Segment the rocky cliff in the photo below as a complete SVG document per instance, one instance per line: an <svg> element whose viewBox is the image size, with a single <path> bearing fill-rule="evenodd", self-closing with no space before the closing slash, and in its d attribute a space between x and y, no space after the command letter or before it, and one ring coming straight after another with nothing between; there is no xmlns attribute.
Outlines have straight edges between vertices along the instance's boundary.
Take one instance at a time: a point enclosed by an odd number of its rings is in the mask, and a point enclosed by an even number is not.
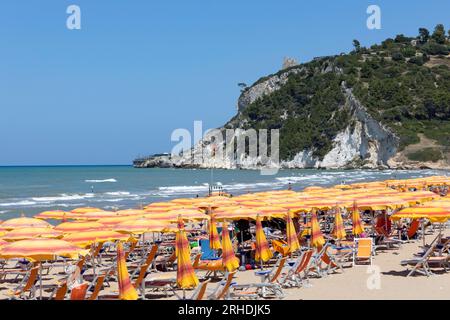
<svg viewBox="0 0 450 320"><path fill-rule="evenodd" d="M238 100L238 114L219 129L225 137L225 129L278 129L280 133L280 162L269 163L272 167L287 168L450 168L450 55L450 43L436 44L401 35L369 48L358 48L348 54L318 58L305 64L285 63L279 72L262 78L243 90ZM251 157L244 155L239 158L233 152L224 158L210 157L219 148L224 147L224 143L211 143L211 135L207 136L190 151L176 157L164 156L150 157L136 162L135 167L160 167L233 168L256 169L264 165L261 156ZM236 131L233 138L239 137L240 133Z"/></svg>

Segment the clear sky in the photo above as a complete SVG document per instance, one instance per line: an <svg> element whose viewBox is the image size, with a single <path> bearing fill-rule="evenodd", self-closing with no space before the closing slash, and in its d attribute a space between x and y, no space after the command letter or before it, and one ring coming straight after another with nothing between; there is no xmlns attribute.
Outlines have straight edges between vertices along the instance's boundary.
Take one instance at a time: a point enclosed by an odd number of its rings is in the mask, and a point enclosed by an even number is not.
<svg viewBox="0 0 450 320"><path fill-rule="evenodd" d="M0 6L0 165L75 164L128 164L139 154L169 151L175 143L170 141L171 132L177 128L193 129L193 120L203 120L205 129L220 126L236 113L236 102L239 95L238 82L252 83L260 77L277 71L281 66L283 57L288 56L304 62L315 56L334 54L351 50L353 38L359 39L363 45L370 45L401 33L415 36L419 27L433 28L438 22L450 27L450 0L412 1L401 0L371 1L359 0L327 1L221 0L164 1L146 0L123 1L115 0L44 0L40 1L2 0ZM366 29L366 10L369 4L380 5L382 12L382 30ZM75 4L81 7L81 30L66 29L67 6Z"/></svg>

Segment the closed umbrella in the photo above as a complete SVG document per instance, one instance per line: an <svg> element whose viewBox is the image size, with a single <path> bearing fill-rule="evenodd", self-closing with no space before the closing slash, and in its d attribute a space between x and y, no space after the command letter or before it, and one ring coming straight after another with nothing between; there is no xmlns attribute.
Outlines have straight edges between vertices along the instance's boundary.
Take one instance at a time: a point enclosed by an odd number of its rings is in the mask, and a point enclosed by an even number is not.
<svg viewBox="0 0 450 320"><path fill-rule="evenodd" d="M312 211L311 222L311 245L314 247L320 248L325 244L325 240L321 231L316 212L315 210Z"/></svg>
<svg viewBox="0 0 450 320"><path fill-rule="evenodd" d="M356 201L353 206L352 215L352 222L353 226L352 229L353 235L358 236L364 232L364 228L363 228L357 204L356 205Z"/></svg>
<svg viewBox="0 0 450 320"><path fill-rule="evenodd" d="M300 246L294 224L292 220L291 212L288 211L287 215L286 224L286 231L287 241L289 248L289 252L292 253L300 249Z"/></svg>
<svg viewBox="0 0 450 320"><path fill-rule="evenodd" d="M186 234L184 230L184 224L180 217L179 225L179 229L176 233L176 243L177 269L177 284L179 288L186 289L198 286L199 281L196 275L190 259L190 248L188 240Z"/></svg>
<svg viewBox="0 0 450 320"><path fill-rule="evenodd" d="M137 300L138 296L136 290L132 284L129 275L126 264L125 254L121 241L117 246L117 272L118 276L119 296L119 300Z"/></svg>
<svg viewBox="0 0 450 320"><path fill-rule="evenodd" d="M336 208L335 219L335 224L333 232L333 236L338 240L342 240L346 238L346 234L345 230L341 213L339 208Z"/></svg>
<svg viewBox="0 0 450 320"><path fill-rule="evenodd" d="M222 244L221 246L219 234L217 228L216 221L213 215L211 218L209 225L209 236L210 248L213 250L217 250L222 249Z"/></svg>
<svg viewBox="0 0 450 320"><path fill-rule="evenodd" d="M270 249L265 235L264 232L261 221L261 217L257 214L256 223L256 249L255 260L261 262L265 262L272 258L273 254Z"/></svg>
<svg viewBox="0 0 450 320"><path fill-rule="evenodd" d="M223 221L222 226L222 261L224 266L227 270L228 272L232 272L238 268L239 268L239 260L235 255L232 244L230 239L228 227L228 223Z"/></svg>

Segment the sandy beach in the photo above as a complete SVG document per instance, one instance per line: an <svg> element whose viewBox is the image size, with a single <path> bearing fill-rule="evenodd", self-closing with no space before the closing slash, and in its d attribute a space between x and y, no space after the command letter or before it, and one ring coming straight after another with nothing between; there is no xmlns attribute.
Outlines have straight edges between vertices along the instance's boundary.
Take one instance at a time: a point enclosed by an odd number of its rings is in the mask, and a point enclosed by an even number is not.
<svg viewBox="0 0 450 320"><path fill-rule="evenodd" d="M450 272L446 272L441 269L433 269L435 275L428 277L418 274L407 278L408 269L400 264L401 260L413 258L414 254L422 250L422 240L415 240L401 245L399 249L377 250L372 267L364 266L357 266L351 267L351 263L345 264L343 272L339 271L321 278L309 277L309 286L300 288L291 288L283 289L284 299L291 300L387 300L393 299L416 300L447 300L450 296ZM54 266L47 275L43 275L44 299L48 298L60 279L67 277L62 266ZM256 283L261 282L253 270L238 272L234 280L237 284ZM108 299L119 293L117 281L110 281L110 285L105 285L99 295L99 299ZM1 281L0 286L0 299L8 299L10 291L18 285L9 281ZM178 298L169 291L168 298L161 292L154 292L146 289L146 299L151 300L166 299L171 300ZM168 278L177 276L175 271L170 272L151 272L147 275L146 280L163 275ZM379 279L379 287L370 289L367 283L371 280ZM437 234L436 230L434 233L426 235L427 243L431 242ZM92 269L88 269L84 276L88 279L92 274ZM208 286L209 291L216 287L217 283L211 282ZM196 271L200 279L204 275L204 271ZM443 232L445 236L450 235L450 231L448 229ZM178 296L182 297L182 291L177 291ZM187 289L186 296L190 296L191 292ZM379 277L373 273L379 270Z"/></svg>

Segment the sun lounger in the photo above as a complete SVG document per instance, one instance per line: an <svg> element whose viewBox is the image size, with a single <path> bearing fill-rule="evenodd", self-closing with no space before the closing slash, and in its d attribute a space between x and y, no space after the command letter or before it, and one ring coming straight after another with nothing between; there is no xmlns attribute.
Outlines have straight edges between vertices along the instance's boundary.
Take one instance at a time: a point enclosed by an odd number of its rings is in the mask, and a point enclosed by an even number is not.
<svg viewBox="0 0 450 320"><path fill-rule="evenodd" d="M88 300L97 300L100 292L103 287L103 285L106 274L103 274L96 277L96 278L91 284L88 289L89 292L92 289L92 294L86 299ZM95 284L96 285L92 288L94 282Z"/></svg>
<svg viewBox="0 0 450 320"><path fill-rule="evenodd" d="M67 281L63 281L54 289L49 298L49 300L64 300L65 297L68 290L68 288Z"/></svg>
<svg viewBox="0 0 450 320"><path fill-rule="evenodd" d="M36 266L29 270L20 283L14 290L9 290L9 296L10 300L13 299L34 299L36 290L36 283L38 280L38 276L39 268L40 267ZM29 293L28 297L25 296L28 291Z"/></svg>
<svg viewBox="0 0 450 320"><path fill-rule="evenodd" d="M440 256L432 256L436 248L436 243L429 248L422 257L415 258L401 261L401 266L414 266L411 270L407 275L407 277L411 276L417 273L424 275L428 277L434 274L431 269L433 267L443 268L446 272L449 264L450 258L448 254Z"/></svg>
<svg viewBox="0 0 450 320"><path fill-rule="evenodd" d="M210 279L206 279L208 280L204 281L197 286L191 296L187 298L185 297L181 297L174 291L175 294L179 300L201 300L204 298L207 288L208 283L212 280Z"/></svg>
<svg viewBox="0 0 450 320"><path fill-rule="evenodd" d="M227 272L225 276L224 280L223 280L217 284L216 288L215 288L207 294L208 301L209 300L214 300L229 299L230 293L230 288L236 283L233 283L233 279L236 273L236 271L232 272Z"/></svg>
<svg viewBox="0 0 450 320"><path fill-rule="evenodd" d="M372 264L374 247L373 249L373 239L371 238L355 238L354 240L355 244L354 245L353 262L353 266L359 265L360 262L364 262L369 263L371 266Z"/></svg>
<svg viewBox="0 0 450 320"><path fill-rule="evenodd" d="M291 287L295 286L299 287L304 286L304 281L307 281L307 277L311 260L313 254L313 250L312 249L304 251L294 264L288 268L286 272L282 274L278 282L282 287Z"/></svg>
<svg viewBox="0 0 450 320"><path fill-rule="evenodd" d="M88 287L88 283L83 283L71 289L70 300L85 300L85 298L87 291Z"/></svg>

